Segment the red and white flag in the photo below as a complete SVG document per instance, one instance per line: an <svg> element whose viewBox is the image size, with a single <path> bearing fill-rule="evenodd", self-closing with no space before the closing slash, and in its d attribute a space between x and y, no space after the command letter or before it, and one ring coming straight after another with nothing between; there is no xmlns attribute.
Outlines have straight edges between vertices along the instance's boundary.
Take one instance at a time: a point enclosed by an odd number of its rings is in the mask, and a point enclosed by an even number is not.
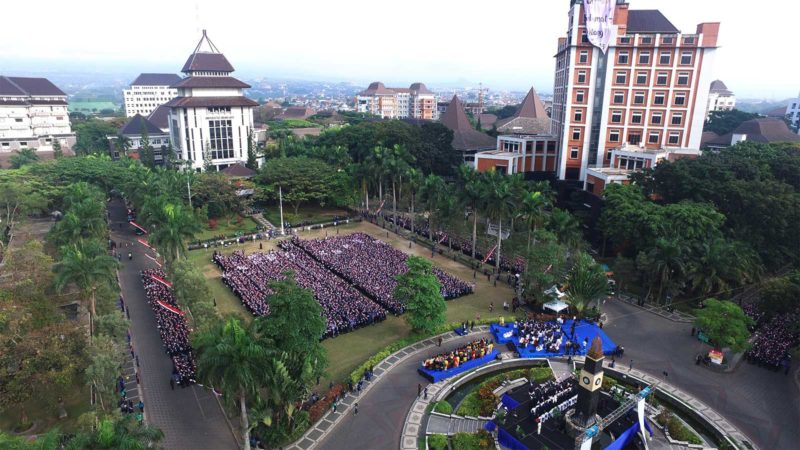
<svg viewBox="0 0 800 450"><path fill-rule="evenodd" d="M137 228L142 231L142 232L147 233L147 230L145 229L141 226L135 222L133 221L129 221L129 224Z"/></svg>
<svg viewBox="0 0 800 450"><path fill-rule="evenodd" d="M487 255L482 262L482 263L486 263L492 256L494 252L497 247L497 244L495 244L488 253Z"/></svg>
<svg viewBox="0 0 800 450"><path fill-rule="evenodd" d="M158 300L157 303L162 307L168 310L173 313L183 316L185 313L183 312L179 309L162 301Z"/></svg>
<svg viewBox="0 0 800 450"><path fill-rule="evenodd" d="M151 246L148 242L141 238L138 238L137 241L141 244L154 251L155 251L155 248Z"/></svg>
<svg viewBox="0 0 800 450"><path fill-rule="evenodd" d="M160 267L162 267L162 264L155 258L147 254L145 254L145 256L152 260L154 263Z"/></svg>
<svg viewBox="0 0 800 450"><path fill-rule="evenodd" d="M376 212L376 215L380 214L381 211L384 205L386 200L384 199L379 206L379 207Z"/></svg>
<svg viewBox="0 0 800 450"><path fill-rule="evenodd" d="M172 284L162 278L155 275L150 275L150 278L156 281L169 288L172 288Z"/></svg>

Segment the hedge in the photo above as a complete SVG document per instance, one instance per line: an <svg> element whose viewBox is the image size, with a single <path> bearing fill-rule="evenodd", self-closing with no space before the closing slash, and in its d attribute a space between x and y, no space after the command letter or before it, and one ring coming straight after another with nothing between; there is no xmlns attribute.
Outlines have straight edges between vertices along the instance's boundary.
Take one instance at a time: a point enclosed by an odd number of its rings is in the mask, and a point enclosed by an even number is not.
<svg viewBox="0 0 800 450"><path fill-rule="evenodd" d="M663 410L656 418L658 423L663 426L666 426L672 439L688 442L691 444L699 445L703 443L699 436L692 430L687 427L683 422L667 410Z"/></svg>
<svg viewBox="0 0 800 450"><path fill-rule="evenodd" d="M431 435L427 437L428 447L432 450L445 450L447 447L447 438L445 435L435 434L436 435Z"/></svg>
<svg viewBox="0 0 800 450"><path fill-rule="evenodd" d="M405 347L434 336L448 332L461 326L462 322L452 322L439 327L431 333L422 333L414 334L393 343L373 355L351 372L349 379L354 385L362 378L365 370L375 366L395 352ZM499 322L501 316L483 319L475 321L475 325L485 325ZM516 318L509 316L503 318L507 322L513 322Z"/></svg>
<svg viewBox="0 0 800 450"><path fill-rule="evenodd" d="M452 438L452 446L453 450L489 450L495 448L492 436L486 430L482 430L476 433L456 433Z"/></svg>
<svg viewBox="0 0 800 450"><path fill-rule="evenodd" d="M433 406L433 411L444 414L452 414L453 410L453 406L447 401L443 400L442 401L436 402Z"/></svg>

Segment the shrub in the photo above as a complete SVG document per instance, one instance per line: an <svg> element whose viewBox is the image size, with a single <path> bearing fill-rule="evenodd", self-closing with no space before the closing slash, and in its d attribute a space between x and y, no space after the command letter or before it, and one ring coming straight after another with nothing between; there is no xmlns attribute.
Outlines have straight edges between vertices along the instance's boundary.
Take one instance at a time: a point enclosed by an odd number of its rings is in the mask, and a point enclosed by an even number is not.
<svg viewBox="0 0 800 450"><path fill-rule="evenodd" d="M208 220L208 225L209 229L213 230L217 228L218 224L218 219L214 218L212 218Z"/></svg>
<svg viewBox="0 0 800 450"><path fill-rule="evenodd" d="M431 435L427 437L428 447L432 450L445 450L447 447L447 437L444 435L434 434L436 435Z"/></svg>
<svg viewBox="0 0 800 450"><path fill-rule="evenodd" d="M341 384L337 384L332 387L325 396L312 405L309 409L310 422L315 423L330 409L334 399L337 396L341 396L345 390L345 386Z"/></svg>
<svg viewBox="0 0 800 450"><path fill-rule="evenodd" d="M662 426L666 426L672 439L688 442L691 444L699 445L703 443L701 439L679 419L670 412L664 409L656 418L657 422Z"/></svg>
<svg viewBox="0 0 800 450"><path fill-rule="evenodd" d="M552 370L548 367L538 367L534 368L529 368L527 378L535 380L538 383L542 383L546 381L550 380L554 378Z"/></svg>
<svg viewBox="0 0 800 450"><path fill-rule="evenodd" d="M494 448L494 442L489 433L484 430L477 433L456 433L452 439L452 446L453 450L486 450Z"/></svg>
<svg viewBox="0 0 800 450"><path fill-rule="evenodd" d="M452 414L453 410L453 409L452 405L448 402L443 400L435 403L434 406L433 410L436 412L444 414Z"/></svg>
<svg viewBox="0 0 800 450"><path fill-rule="evenodd" d="M457 415L468 416L476 416L480 415L481 402L477 391L473 390L465 396L459 405L456 411Z"/></svg>

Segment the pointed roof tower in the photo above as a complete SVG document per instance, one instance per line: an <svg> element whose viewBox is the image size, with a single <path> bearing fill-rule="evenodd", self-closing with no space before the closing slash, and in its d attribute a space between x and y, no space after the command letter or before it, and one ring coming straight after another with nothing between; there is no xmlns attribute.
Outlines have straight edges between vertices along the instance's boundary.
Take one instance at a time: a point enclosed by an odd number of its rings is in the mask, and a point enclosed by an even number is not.
<svg viewBox="0 0 800 450"><path fill-rule="evenodd" d="M440 119L441 123L449 129L452 130L454 135L452 145L455 150L462 151L474 151L492 149L496 149L496 143L495 139L488 135L474 129L470 123L463 106L458 97L454 95L445 112Z"/></svg>
<svg viewBox="0 0 800 450"><path fill-rule="evenodd" d="M520 105L516 113L513 116L497 121L497 130L502 134L546 134L550 132L550 119L547 115L544 105L533 87L531 88Z"/></svg>
<svg viewBox="0 0 800 450"><path fill-rule="evenodd" d="M192 54L188 58L181 71L188 76L192 76L197 72L203 72L216 75L227 76L234 71L233 67L222 53L220 52L207 35L206 29L203 29L201 38ZM206 45L204 50L203 46L204 42Z"/></svg>

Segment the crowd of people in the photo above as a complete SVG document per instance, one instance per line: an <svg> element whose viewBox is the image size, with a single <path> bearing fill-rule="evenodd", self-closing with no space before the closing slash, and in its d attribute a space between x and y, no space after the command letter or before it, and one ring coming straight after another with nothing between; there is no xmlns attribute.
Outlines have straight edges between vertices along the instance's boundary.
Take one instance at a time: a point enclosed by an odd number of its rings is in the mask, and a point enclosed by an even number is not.
<svg viewBox="0 0 800 450"><path fill-rule="evenodd" d="M519 347L525 349L532 347L537 351L541 351L545 350L552 353L558 352L563 342L567 337L563 331L559 322L544 321L533 319L527 319L525 320L519 320L514 322Z"/></svg>
<svg viewBox="0 0 800 450"><path fill-rule="evenodd" d="M284 241L280 245L280 250L266 253L257 253L247 256L242 252L235 252L228 256L215 252L212 259L223 271L222 279L242 301L248 310L256 316L269 315L269 297L272 293L268 285L272 281L284 279L287 272L292 272L298 285L311 290L317 302L321 305L326 321L326 330L323 337L330 337L384 320L386 316L386 311L355 288L332 273L293 243Z"/></svg>
<svg viewBox="0 0 800 450"><path fill-rule="evenodd" d="M538 385L534 384L533 380L529 381L528 393L533 406L530 411L531 416L540 418L543 423L545 420L544 415L548 413L554 408L576 396L578 391L577 383L573 377L568 377L561 381L550 380Z"/></svg>
<svg viewBox="0 0 800 450"><path fill-rule="evenodd" d="M434 240L442 245L451 247L455 250L461 251L465 255L472 256L472 242L471 237L452 235L443 231L434 231L433 236ZM505 255L501 254L500 261L500 266L502 270L514 273L522 273L524 270L525 262L523 257L519 256L513 256L510 258ZM428 221L423 219L414 220L414 231L418 236L429 237L429 228ZM475 258L481 261L483 261L491 250L492 246L484 247L480 247L476 248ZM397 215L398 226L411 231L411 222L410 218L403 215ZM393 224L393 215L389 212L384 212L381 215L384 220ZM365 218L374 221L378 220L378 216L374 214L364 214ZM486 262L491 265L495 264L495 254L493 253Z"/></svg>
<svg viewBox="0 0 800 450"><path fill-rule="evenodd" d="M177 309L176 300L170 288L152 278L154 276L163 280L167 275L160 269L147 269L141 272L141 277L147 300L155 315L162 342L166 352L172 359L174 366L173 374L177 374L179 384L185 386L195 382L196 366L189 341L189 330L184 316L169 310L158 304L158 300Z"/></svg>
<svg viewBox="0 0 800 450"><path fill-rule="evenodd" d="M457 368L461 365L471 360L482 358L493 351L493 341L485 339L475 340L448 353L442 353L433 357L424 360L422 365L426 369L438 371L447 370L453 368Z"/></svg>
<svg viewBox="0 0 800 450"><path fill-rule="evenodd" d="M752 345L744 355L749 362L776 370L784 369L788 372L791 361L789 351L800 341L800 335L796 329L796 325L800 320L800 313L795 312L791 314L777 315L767 322L761 325L753 334Z"/></svg>
<svg viewBox="0 0 800 450"><path fill-rule="evenodd" d="M301 248L327 268L360 288L382 306L396 314L404 312L405 306L393 296L396 285L395 277L407 271L406 261L407 255L395 249L390 245L363 233L355 233L350 235L329 237L324 239L303 240L293 237L292 243ZM473 289L472 285L449 275L435 267L434 272L442 286L441 293L445 299L452 299L471 293Z"/></svg>

